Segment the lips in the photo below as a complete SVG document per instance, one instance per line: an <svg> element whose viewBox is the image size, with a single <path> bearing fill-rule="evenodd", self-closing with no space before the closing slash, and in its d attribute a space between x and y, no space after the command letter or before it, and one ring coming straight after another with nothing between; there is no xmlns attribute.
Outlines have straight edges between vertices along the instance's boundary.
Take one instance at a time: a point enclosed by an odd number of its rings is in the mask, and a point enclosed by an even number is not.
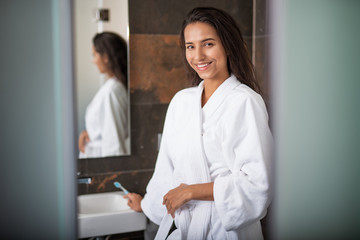
<svg viewBox="0 0 360 240"><path fill-rule="evenodd" d="M200 72L201 71L202 71L207 69L212 62L210 62L208 63L194 64Z"/></svg>

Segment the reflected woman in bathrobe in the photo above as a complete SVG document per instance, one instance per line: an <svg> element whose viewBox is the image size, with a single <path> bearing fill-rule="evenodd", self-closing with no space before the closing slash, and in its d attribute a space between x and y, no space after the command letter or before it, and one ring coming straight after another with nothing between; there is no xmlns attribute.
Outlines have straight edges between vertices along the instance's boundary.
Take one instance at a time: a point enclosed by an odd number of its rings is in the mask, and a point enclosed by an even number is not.
<svg viewBox="0 0 360 240"><path fill-rule="evenodd" d="M183 23L180 39L189 78L193 83L194 87L183 90L176 94L169 105L166 117L161 145L154 173L147 187L144 198L132 192L126 196L129 206L136 211L143 211L148 218L160 226L155 239L263 239L260 221L265 215L271 199L270 174L272 139L268 124L268 114L254 75L254 69L245 43L235 22L226 12L213 8L196 8L189 13Z"/></svg>
<svg viewBox="0 0 360 240"><path fill-rule="evenodd" d="M97 33L93 38L93 62L98 68L100 73L105 74L107 79L98 91L86 109L85 120L86 129L79 135L79 142L80 158L86 158L103 157L129 154L130 149L130 145L128 123L128 103L127 80L127 45L125 40L117 34L110 32Z"/></svg>

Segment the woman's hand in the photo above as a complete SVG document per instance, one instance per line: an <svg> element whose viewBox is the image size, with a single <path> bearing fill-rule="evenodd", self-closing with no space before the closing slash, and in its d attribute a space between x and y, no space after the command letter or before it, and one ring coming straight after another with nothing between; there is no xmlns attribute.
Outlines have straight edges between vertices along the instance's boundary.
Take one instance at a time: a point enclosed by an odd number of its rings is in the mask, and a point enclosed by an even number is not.
<svg viewBox="0 0 360 240"><path fill-rule="evenodd" d="M123 197L126 199L128 199L128 206L135 211L140 212L142 212L141 204L141 200L144 198L140 195L135 193L129 193Z"/></svg>
<svg viewBox="0 0 360 240"><path fill-rule="evenodd" d="M79 143L78 141L79 149L83 154L85 151L85 147L88 141L89 143L90 139L86 130L85 130L83 131L82 131L79 137Z"/></svg>
<svg viewBox="0 0 360 240"><path fill-rule="evenodd" d="M163 205L165 205L169 214L174 218L175 216L175 211L190 200L214 201L213 193L213 189L214 183L210 182L211 183L195 184L191 185L181 184L178 187L171 190L163 197Z"/></svg>
<svg viewBox="0 0 360 240"><path fill-rule="evenodd" d="M171 190L163 197L163 205L165 205L169 214L174 218L175 216L175 211L178 209L187 202L191 200L192 196L192 191L191 193L190 187L191 185L182 184L178 186L178 187Z"/></svg>

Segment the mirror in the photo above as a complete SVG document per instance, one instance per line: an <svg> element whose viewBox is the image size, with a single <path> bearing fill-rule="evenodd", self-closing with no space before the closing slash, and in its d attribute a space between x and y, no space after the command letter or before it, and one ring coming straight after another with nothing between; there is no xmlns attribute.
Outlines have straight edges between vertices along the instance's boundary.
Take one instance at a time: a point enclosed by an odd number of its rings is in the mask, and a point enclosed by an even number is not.
<svg viewBox="0 0 360 240"><path fill-rule="evenodd" d="M97 55L97 46L95 46L95 52L93 52L93 38L97 33L108 32L116 33L124 39L126 43L124 56L128 56L129 51L128 44L129 40L128 33L128 0L74 0L74 26L75 76L76 92L77 122L78 136L80 136L85 129L88 137L83 135L85 153L79 152L79 158L98 158L125 155L130 155L130 96L128 84L129 80L128 74L123 74L124 84L117 80L119 75L114 73L112 79L105 73L101 73L101 65L92 63ZM128 72L128 57L127 58L125 68ZM106 63L109 58L100 58ZM107 55L99 53L101 57Z"/></svg>

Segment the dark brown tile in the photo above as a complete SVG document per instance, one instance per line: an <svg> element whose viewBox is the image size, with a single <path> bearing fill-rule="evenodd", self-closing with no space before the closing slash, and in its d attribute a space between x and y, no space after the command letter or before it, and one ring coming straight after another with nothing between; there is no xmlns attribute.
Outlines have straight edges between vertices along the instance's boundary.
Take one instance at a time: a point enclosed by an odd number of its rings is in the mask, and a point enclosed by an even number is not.
<svg viewBox="0 0 360 240"><path fill-rule="evenodd" d="M261 86L262 89L264 93L264 98L268 98L269 94L268 69L268 37L256 37L255 40L255 69L256 77Z"/></svg>
<svg viewBox="0 0 360 240"><path fill-rule="evenodd" d="M250 37L243 37L244 40L248 48L248 51L251 58L252 56L252 39L254 38Z"/></svg>
<svg viewBox="0 0 360 240"><path fill-rule="evenodd" d="M158 154L158 134L162 132L166 113L168 104L131 104L132 118L132 150L136 156L136 160L138 165L138 169L151 168L155 166L156 159Z"/></svg>
<svg viewBox="0 0 360 240"><path fill-rule="evenodd" d="M139 0L131 0L129 3L129 8L130 34L179 34L182 22L188 12L195 7L202 7L207 6L216 7L224 10L234 17L234 18L238 23L243 34L247 36L251 36L252 30L252 8L253 0L221 0L223 1L215 0L184 0L180 1L176 0L151 0L147 1Z"/></svg>
<svg viewBox="0 0 360 240"><path fill-rule="evenodd" d="M150 35L132 34L130 37L130 73L131 103L169 103L176 92L184 88L190 86L186 78L184 67L178 40L178 36L174 35Z"/></svg>
<svg viewBox="0 0 360 240"><path fill-rule="evenodd" d="M102 174L91 176L92 180L91 184L85 185L79 185L78 190L79 194L101 193L105 192L120 191L112 184L116 181L120 182L129 192L134 192L139 194L143 196L146 191L146 187L153 173L153 170L146 170L140 171L133 170L135 171L122 172L106 174Z"/></svg>
<svg viewBox="0 0 360 240"><path fill-rule="evenodd" d="M268 23L268 0L256 0L256 13L255 17L256 21L255 40L255 46L253 46L255 49L255 70L256 76L260 84L263 91L263 97L268 109L268 111L270 116L271 111L270 107L272 106L270 102L271 98L270 93L271 93L269 79L269 53L268 45L269 37L268 32L269 34Z"/></svg>
<svg viewBox="0 0 360 240"><path fill-rule="evenodd" d="M84 184L78 184L77 186L78 195L88 194L89 190L88 192L88 185Z"/></svg>
<svg viewBox="0 0 360 240"><path fill-rule="evenodd" d="M87 167L85 172L81 172L83 176L91 176L103 173L108 173L120 171L127 171L131 170L138 169L138 165L135 161L131 161L132 156L118 156L116 157L97 158L87 159L81 159L80 161L86 162Z"/></svg>
<svg viewBox="0 0 360 240"><path fill-rule="evenodd" d="M256 37L255 40L255 71L256 77L259 82L263 92L262 96L265 102L269 114L270 124L272 123L271 108L271 92L272 92L270 88L271 86L269 74L269 54L268 43L269 39L267 35L262 37Z"/></svg>
<svg viewBox="0 0 360 240"><path fill-rule="evenodd" d="M77 176L80 177L84 175L84 173L88 172L87 171L87 165L88 161L84 159L78 159L77 164Z"/></svg>
<svg viewBox="0 0 360 240"><path fill-rule="evenodd" d="M269 21L268 17L267 0L257 0L256 3L256 30L255 35L258 36L263 36L268 34L268 25Z"/></svg>

